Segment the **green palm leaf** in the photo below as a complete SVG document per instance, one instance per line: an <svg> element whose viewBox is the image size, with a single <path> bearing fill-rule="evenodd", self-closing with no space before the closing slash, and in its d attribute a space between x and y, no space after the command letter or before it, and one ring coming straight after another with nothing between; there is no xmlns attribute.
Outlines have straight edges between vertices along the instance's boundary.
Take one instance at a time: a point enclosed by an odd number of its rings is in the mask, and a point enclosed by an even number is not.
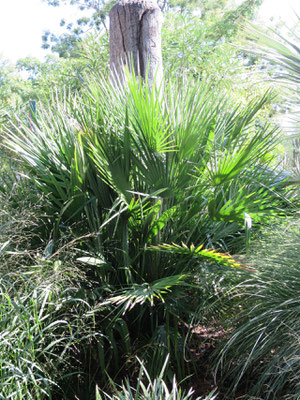
<svg viewBox="0 0 300 400"><path fill-rule="evenodd" d="M220 264L228 266L235 268L246 269L230 255L218 252L214 249L205 249L203 244L199 246L195 247L193 244L189 247L183 243L181 245L174 244L162 244L157 246L153 246L149 249L161 251L166 252L170 252L174 254L186 255L190 257L194 257L201 260Z"/></svg>

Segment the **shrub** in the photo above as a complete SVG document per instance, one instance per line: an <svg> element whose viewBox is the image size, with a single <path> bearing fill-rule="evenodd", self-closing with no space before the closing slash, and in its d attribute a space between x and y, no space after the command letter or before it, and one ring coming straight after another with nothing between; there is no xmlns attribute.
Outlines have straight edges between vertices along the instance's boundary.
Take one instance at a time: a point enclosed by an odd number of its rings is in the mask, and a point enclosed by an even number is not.
<svg viewBox="0 0 300 400"><path fill-rule="evenodd" d="M129 77L121 88L96 75L88 77L86 90L73 98L53 99L49 107L37 113L34 127L21 124L7 134L6 143L20 158L37 190L46 197L49 205L47 212L53 222L54 258L58 234L72 233L75 237L66 248L78 247L85 257L79 257L78 262L89 266L95 284L83 289L84 298L93 298L97 304L92 311L96 313L99 330L107 338L99 363L102 367L102 384L106 378L105 371L113 375L132 365L133 356L138 355L146 364L150 376L157 376L163 365L166 355L171 354L168 369L176 372L178 379L186 377L194 367L185 361L184 354L189 352L186 334L196 312L206 294L209 271L217 270L224 273L222 266L242 268L232 257L215 250L219 248L226 252L237 236L243 234L246 220L260 223L271 217L280 215L279 202L283 199L275 192L281 183L272 160L272 152L276 144L276 129L266 126L262 129L255 124L256 115L272 97L270 93L242 108L234 104L209 83L188 81L183 85L170 84L161 92L150 91L138 78Z"/></svg>

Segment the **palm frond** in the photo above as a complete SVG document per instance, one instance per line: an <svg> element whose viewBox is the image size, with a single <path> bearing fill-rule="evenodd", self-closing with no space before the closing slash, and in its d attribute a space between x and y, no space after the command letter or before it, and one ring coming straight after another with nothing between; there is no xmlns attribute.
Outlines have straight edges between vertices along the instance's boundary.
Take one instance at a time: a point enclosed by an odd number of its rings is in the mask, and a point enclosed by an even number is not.
<svg viewBox="0 0 300 400"><path fill-rule="evenodd" d="M169 252L173 254L178 254L185 255L196 258L201 260L220 264L228 266L235 268L246 269L230 255L218 252L214 249L205 249L203 244L199 246L194 246L192 243L189 247L183 243L181 245L174 244L163 244L155 246L150 247L149 250L156 250L165 252Z"/></svg>

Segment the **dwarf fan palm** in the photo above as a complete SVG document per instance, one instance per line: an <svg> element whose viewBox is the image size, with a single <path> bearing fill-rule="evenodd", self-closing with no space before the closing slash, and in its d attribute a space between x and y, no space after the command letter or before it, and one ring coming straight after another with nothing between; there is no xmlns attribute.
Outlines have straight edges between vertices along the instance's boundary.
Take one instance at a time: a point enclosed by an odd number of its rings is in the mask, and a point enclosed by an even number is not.
<svg viewBox="0 0 300 400"><path fill-rule="evenodd" d="M277 180L271 152L276 145L276 130L266 124L263 129L256 127L255 120L260 110L273 97L269 92L261 99L251 101L244 109L234 104L209 83L186 81L184 86L170 83L164 91L156 93L145 86L135 77L129 77L123 86L117 86L99 76L88 76L85 92L64 102L56 101L53 106L38 113L33 129L23 125L17 126L7 136L7 145L18 154L38 189L47 195L54 216L61 225L80 224L80 232L90 232L96 237L94 251L91 257L80 257L78 262L91 264L99 285L93 289L97 299L95 310L101 323L101 329L108 339L107 357L101 361L107 370L114 364L117 371L121 366L120 354L138 353L141 358L147 360L147 367L152 376L161 369L167 353L171 353L170 364L176 369L179 380L187 375L183 353L188 348L184 336L206 286L207 272L211 265L226 265L230 267L241 267L232 258L207 248L221 248L228 250L228 240L244 229L245 216L257 223L279 213L278 204L281 198L276 195Z"/></svg>

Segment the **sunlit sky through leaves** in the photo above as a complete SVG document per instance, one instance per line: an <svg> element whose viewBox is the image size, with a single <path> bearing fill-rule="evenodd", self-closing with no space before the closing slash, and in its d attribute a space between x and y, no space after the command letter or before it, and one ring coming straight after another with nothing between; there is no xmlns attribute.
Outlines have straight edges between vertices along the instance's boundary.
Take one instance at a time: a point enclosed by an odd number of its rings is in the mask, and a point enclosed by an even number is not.
<svg viewBox="0 0 300 400"><path fill-rule="evenodd" d="M3 58L14 62L18 59L28 56L36 57L42 59L47 52L41 48L42 41L41 36L46 29L57 33L62 31L59 25L61 18L64 17L67 21L74 20L82 15L74 6L54 7L49 6L40 0L0 0L0 54ZM269 21L272 16L276 18L281 17L288 25L292 25L292 21L297 21L292 9L294 9L300 17L300 0L266 0L260 12L260 18L266 26L270 25Z"/></svg>

